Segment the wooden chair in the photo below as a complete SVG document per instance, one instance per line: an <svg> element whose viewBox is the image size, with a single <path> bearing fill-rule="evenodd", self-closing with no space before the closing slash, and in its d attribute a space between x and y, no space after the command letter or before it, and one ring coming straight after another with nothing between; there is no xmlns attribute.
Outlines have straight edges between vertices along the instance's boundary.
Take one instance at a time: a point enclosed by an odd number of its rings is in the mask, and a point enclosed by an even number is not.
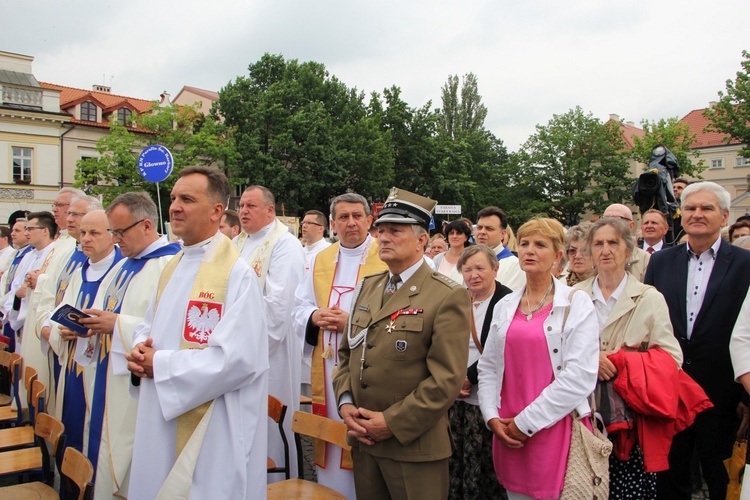
<svg viewBox="0 0 750 500"><path fill-rule="evenodd" d="M93 485L91 481L94 471L91 462L79 451L71 447L66 447L61 468L61 475L78 488L78 500L91 500L93 492ZM0 498L7 500L26 500L34 498L43 499L58 499L58 495L52 487L40 482L27 483L0 488ZM63 482L61 488L65 487ZM71 497L75 494L72 492Z"/></svg>
<svg viewBox="0 0 750 500"><path fill-rule="evenodd" d="M47 483L51 485L54 479L54 474L50 464L50 454L48 450L47 442L53 451L54 455L59 458L63 443L64 425L60 421L46 413L41 413L37 415L34 432L39 441L37 446L7 451L0 453L0 477L11 477L26 474L37 476ZM43 384L37 380L37 384Z"/></svg>
<svg viewBox="0 0 750 500"><path fill-rule="evenodd" d="M296 435L303 435L323 440L346 450L351 449L346 440L346 424L324 417L300 411L295 411L293 419L292 428ZM268 485L268 500L279 500L291 498L300 499L346 499L343 495L327 487L302 479L291 479Z"/></svg>
<svg viewBox="0 0 750 500"><path fill-rule="evenodd" d="M30 425L26 425L0 430L0 450L4 450L35 445L37 442L34 430L35 416L44 411L45 394L46 390L45 385L34 378L31 388L28 389L30 400L29 405Z"/></svg>
<svg viewBox="0 0 750 500"><path fill-rule="evenodd" d="M283 404L275 397L268 395L268 417L276 422L282 439L284 451L284 467L279 467L269 456L267 460L267 474L281 473L285 473L285 479L290 479L289 450L289 444L283 426L287 410L287 406Z"/></svg>
<svg viewBox="0 0 750 500"><path fill-rule="evenodd" d="M11 380L12 378L10 374L10 367L12 360L12 353L2 350L4 351L0 351L0 406L4 406L8 405L13 401Z"/></svg>
<svg viewBox="0 0 750 500"><path fill-rule="evenodd" d="M13 408L12 405L0 406L0 425L6 426L19 426L22 422L22 415L19 385L21 370L23 363L22 357L18 354L12 353L11 355L11 361L8 368L8 372L10 379L12 395L12 399L15 403L16 408Z"/></svg>

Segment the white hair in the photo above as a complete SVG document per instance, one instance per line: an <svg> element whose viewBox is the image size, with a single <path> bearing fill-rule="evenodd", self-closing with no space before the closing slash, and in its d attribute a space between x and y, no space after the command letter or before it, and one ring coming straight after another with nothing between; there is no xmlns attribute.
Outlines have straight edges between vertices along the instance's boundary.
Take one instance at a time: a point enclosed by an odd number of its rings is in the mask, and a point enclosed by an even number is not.
<svg viewBox="0 0 750 500"><path fill-rule="evenodd" d="M729 192L723 187L713 182L707 181L702 181L698 182L694 182L685 188L681 195L681 209L684 209L686 202L690 195L703 191L713 193L717 198L719 207L722 212L726 212L730 209L731 198Z"/></svg>

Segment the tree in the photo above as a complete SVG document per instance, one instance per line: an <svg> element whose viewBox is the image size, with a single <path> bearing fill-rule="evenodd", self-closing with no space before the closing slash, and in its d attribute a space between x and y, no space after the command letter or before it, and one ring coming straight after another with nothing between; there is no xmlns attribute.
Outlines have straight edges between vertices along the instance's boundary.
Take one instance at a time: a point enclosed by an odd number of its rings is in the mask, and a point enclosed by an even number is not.
<svg viewBox="0 0 750 500"><path fill-rule="evenodd" d="M209 165L215 163L231 173L236 166L237 160L233 138L224 125L204 116L193 106L171 106L161 107L155 104L147 113L132 116L127 128L114 119L110 121L110 133L98 140L97 147L100 157L83 159L77 162L76 177L76 186L85 188L90 194L101 194L106 205L118 195L135 189L148 191L157 200L156 184L141 179L137 169L138 157L144 146L158 144L168 147L174 158L173 174L159 185L163 211L168 214L169 194L180 170L189 165Z"/></svg>
<svg viewBox="0 0 750 500"><path fill-rule="evenodd" d="M448 80L441 90L442 110L437 110L439 131L441 135L456 139L464 133L482 130L487 113L487 109L481 101L481 97L478 90L478 78L472 73L468 73L463 78L459 101L458 88L459 79L457 75L449 75Z"/></svg>
<svg viewBox="0 0 750 500"><path fill-rule="evenodd" d="M742 55L741 70L737 72L735 81L726 80L726 93L719 91L719 101L712 107L705 110L704 114L711 122L708 129L726 134L733 139L745 145L740 151L740 155L750 159L750 52L743 50Z"/></svg>
<svg viewBox="0 0 750 500"><path fill-rule="evenodd" d="M555 115L546 126L537 125L535 134L526 141L517 157L519 173L525 189L541 197L531 208L543 211L567 225L576 225L582 213L589 211L600 214L607 205L625 200L629 196L632 179L628 179L629 164L621 151L624 145L619 128L616 124L603 124L589 113L585 114L579 106L561 115Z"/></svg>
<svg viewBox="0 0 750 500"><path fill-rule="evenodd" d="M352 89L327 72L323 64L284 59L281 55L265 54L259 61L250 65L247 76L239 77L220 90L217 111L234 130L240 161L240 174L246 184L263 184L274 192L279 206L283 206L287 214L297 214L309 209L326 207L334 196L351 189L373 199L384 199L393 181L393 158L390 137L381 127L380 116L369 113L363 102L364 95Z"/></svg>
<svg viewBox="0 0 750 500"><path fill-rule="evenodd" d="M655 146L662 145L670 149L677 159L682 174L693 177L700 177L700 173L705 169L704 160L700 159L700 153L690 148L697 138L696 134L690 132L688 124L680 121L675 117L666 119L660 119L656 121L642 120L641 125L645 133L643 138L633 136L634 145L630 152L630 157L639 162L649 165L651 152ZM699 160L693 163L691 156Z"/></svg>

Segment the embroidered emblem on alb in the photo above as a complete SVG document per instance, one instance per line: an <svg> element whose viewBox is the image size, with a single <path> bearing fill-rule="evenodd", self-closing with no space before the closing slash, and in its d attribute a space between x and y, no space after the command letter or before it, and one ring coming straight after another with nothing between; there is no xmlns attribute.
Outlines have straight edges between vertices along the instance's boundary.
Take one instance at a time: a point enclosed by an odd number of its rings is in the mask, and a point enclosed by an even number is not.
<svg viewBox="0 0 750 500"><path fill-rule="evenodd" d="M210 302L199 300L190 300L187 307L187 314L183 336L185 341L200 344L207 344L209 338L221 318L222 308L222 304L217 302Z"/></svg>

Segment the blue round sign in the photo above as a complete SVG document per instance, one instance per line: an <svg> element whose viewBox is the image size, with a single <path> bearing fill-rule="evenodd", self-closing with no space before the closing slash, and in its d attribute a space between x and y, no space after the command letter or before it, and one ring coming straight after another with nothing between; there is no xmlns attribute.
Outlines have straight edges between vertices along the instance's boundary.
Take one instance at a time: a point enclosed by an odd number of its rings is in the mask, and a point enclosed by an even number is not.
<svg viewBox="0 0 750 500"><path fill-rule="evenodd" d="M157 183L165 180L172 173L174 162L171 152L165 147L157 144L148 146L141 151L138 162L138 170L142 178L148 181Z"/></svg>

